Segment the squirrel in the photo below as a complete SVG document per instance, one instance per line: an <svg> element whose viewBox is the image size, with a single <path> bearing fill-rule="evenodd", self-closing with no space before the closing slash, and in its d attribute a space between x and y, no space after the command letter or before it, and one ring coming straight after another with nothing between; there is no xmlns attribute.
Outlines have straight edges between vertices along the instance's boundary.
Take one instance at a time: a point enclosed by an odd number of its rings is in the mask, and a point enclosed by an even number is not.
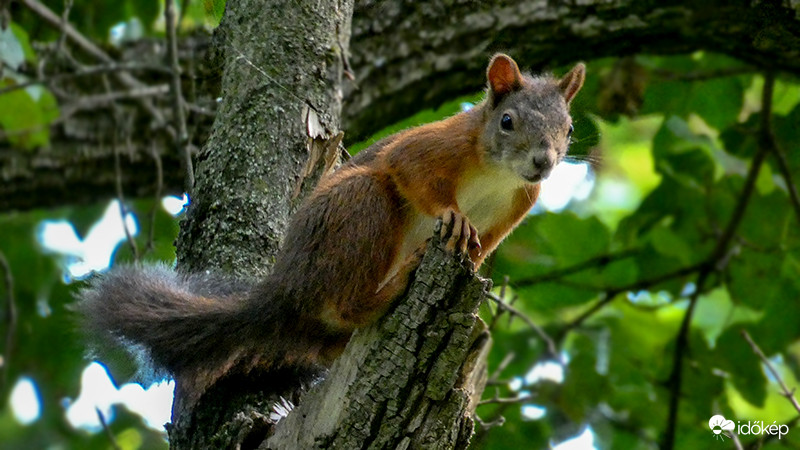
<svg viewBox="0 0 800 450"><path fill-rule="evenodd" d="M488 86L485 100L466 111L434 123L403 131L374 143L322 180L289 221L285 238L271 273L255 285L207 274L181 274L163 266L147 267L122 266L95 278L79 295L77 306L86 332L103 340L145 348L154 365L171 373L191 405L217 380L234 370L246 373L256 368L327 367L343 350L354 330L376 321L405 290L439 218L447 250L473 262L475 270L523 218L537 199L541 182L566 155L573 129L568 106L584 83L585 66L579 63L560 80L548 76L536 77L521 73L513 58L499 53L492 58L487 70Z"/></svg>

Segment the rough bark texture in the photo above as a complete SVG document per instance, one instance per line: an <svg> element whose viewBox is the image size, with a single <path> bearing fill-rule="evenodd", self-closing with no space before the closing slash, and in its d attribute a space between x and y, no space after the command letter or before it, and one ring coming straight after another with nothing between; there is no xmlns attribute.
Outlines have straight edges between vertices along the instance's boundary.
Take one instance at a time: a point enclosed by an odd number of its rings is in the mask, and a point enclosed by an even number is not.
<svg viewBox="0 0 800 450"><path fill-rule="evenodd" d="M310 138L326 140L338 134L341 105L342 53L347 41L349 26L352 2L298 2L294 0L274 1L267 8L262 0L236 0L228 2L224 18L217 31L224 68L221 90L223 96L210 136L198 158L197 183L191 195L192 203L182 224L177 255L180 269L192 272L213 268L238 275L261 276L272 264L288 218L293 209L292 202L296 184L301 182L301 169L308 159Z"/></svg>
<svg viewBox="0 0 800 450"><path fill-rule="evenodd" d="M488 330L476 314L491 281L474 277L435 239L430 242L426 253L406 296L379 322L356 333L344 353L331 368L329 377L309 393L292 413L278 424L275 434L261 447L270 449L357 448L400 448L449 449L466 447L473 432L472 415L485 385L487 374L486 359L490 342Z"/></svg>
<svg viewBox="0 0 800 450"><path fill-rule="evenodd" d="M505 50L533 70L577 60L642 53L679 53L703 49L727 53L759 67L800 74L800 3L793 1L728 2L603 0L584 0L564 3L544 0L395 2L359 0L354 11L350 62L358 87L345 84L343 126L347 142L353 142L420 109L434 106L457 95L482 89L483 69L490 53ZM105 119L108 109L96 107L79 112L53 128L52 148L26 152L0 144L0 210L21 209L95 201L114 196L113 158L108 146L114 129ZM269 87L271 76L290 89L304 88L309 80L295 79L301 67L290 68L291 61L279 59L281 50L266 45L283 43L313 51L314 43L303 34L300 17L294 17L275 30L253 28L250 35L239 37L223 34L221 38L270 71L265 75L246 67L247 81L234 95L255 94L253 101L243 106L236 123L228 132L233 137L240 136L238 127L259 120L297 117L298 108L282 111L271 108L258 86ZM151 194L155 177L148 171L153 130L144 113L139 113L130 151L131 167L124 167L123 187L129 196ZM193 103L212 112L216 93L213 72L218 65L212 64L185 71L201 77ZM181 192L183 178L175 151L160 134L163 144L156 147L164 157L166 187L168 192ZM202 147L209 118L198 112L190 115L190 128L196 147ZM198 63L206 45L196 36L184 42L182 56ZM240 138L264 138L264 146L276 144L274 135L256 136L244 132ZM150 51L127 52L140 60L141 54L159 54L164 48L150 44ZM251 156L248 149L237 152L240 166ZM152 84L166 84L166 75L153 78ZM277 58L261 60L257 48ZM279 217L265 229L266 234L283 220ZM169 118L169 104L157 102ZM291 96L284 90L274 98ZM289 37L299 37L297 42L284 41ZM86 90L98 83L85 83ZM326 104L313 104L324 111ZM237 57L225 52L228 59Z"/></svg>
<svg viewBox="0 0 800 450"><path fill-rule="evenodd" d="M228 0L223 21L218 30L224 67L221 89L222 99L210 136L198 159L196 181L186 219L182 222L177 251L179 271L198 272L211 268L243 277L261 277L271 266L289 216L300 198L303 168L316 148L325 147L328 140L336 141L341 103L342 53L346 48L353 2L332 0L327 2L289 0L272 2L268 9L259 0ZM223 379L208 391L191 411L175 410L169 430L171 448L253 448L270 430L269 411L281 395L295 401L299 385L313 381L317 374L249 373L246 378ZM176 403L182 403L183 392L179 383L176 387Z"/></svg>

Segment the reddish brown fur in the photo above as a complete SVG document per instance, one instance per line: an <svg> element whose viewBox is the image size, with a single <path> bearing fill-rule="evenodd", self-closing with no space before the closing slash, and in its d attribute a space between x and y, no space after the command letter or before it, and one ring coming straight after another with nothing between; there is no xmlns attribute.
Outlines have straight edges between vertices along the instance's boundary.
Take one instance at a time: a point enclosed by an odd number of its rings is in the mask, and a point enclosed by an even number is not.
<svg viewBox="0 0 800 450"><path fill-rule="evenodd" d="M81 308L87 318L87 330L147 347L155 363L175 374L188 407L217 379L232 371L248 372L256 367L327 365L342 352L353 330L375 321L404 290L419 261L427 238L432 235L434 218L443 217L454 229L446 248L467 252L477 268L524 216L538 197L539 185L525 180L538 176L532 158L547 152L563 156L568 140L569 117L565 107L583 83L583 66L578 66L560 82L523 76L511 58L496 55L489 71L490 90L485 101L471 110L444 120L399 133L373 145L321 182L289 222L285 239L271 275L252 288L204 275L182 275L163 269L123 268L99 280L83 293ZM517 129L500 129L500 120L506 110L515 117Z"/></svg>

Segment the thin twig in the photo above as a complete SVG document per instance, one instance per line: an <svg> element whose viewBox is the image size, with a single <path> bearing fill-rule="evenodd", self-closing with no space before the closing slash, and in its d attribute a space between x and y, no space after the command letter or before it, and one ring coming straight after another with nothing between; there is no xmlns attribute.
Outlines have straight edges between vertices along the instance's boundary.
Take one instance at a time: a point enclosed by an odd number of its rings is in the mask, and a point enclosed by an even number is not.
<svg viewBox="0 0 800 450"><path fill-rule="evenodd" d="M772 101L774 78L773 74L767 74L762 94L762 102L761 121L758 150L754 156L738 201L723 233L699 273L696 282L696 289L691 297L676 338L672 370L667 381L670 393L668 417L662 448L668 450L674 449L677 418L682 383L684 355L688 347L688 336L692 318L697 302L707 280L713 271L721 271L727 264L730 254L729 247L736 231L745 213L756 184L756 180L767 154L770 150Z"/></svg>
<svg viewBox="0 0 800 450"><path fill-rule="evenodd" d="M181 71L178 59L176 23L174 0L165 0L165 10L164 14L167 34L167 54L172 72L171 83L172 105L176 132L175 143L177 151L182 154L185 174L185 191L190 195L194 184L194 173L188 136L180 76Z"/></svg>
<svg viewBox="0 0 800 450"><path fill-rule="evenodd" d="M126 220L128 213L123 194L122 183L122 174L118 147L117 142L118 129L114 135L114 139L112 144L114 156L115 172L115 183L118 203L124 232L127 240L131 248L135 261L139 262L139 255L138 248L135 241L129 231L127 225Z"/></svg>
<svg viewBox="0 0 800 450"><path fill-rule="evenodd" d="M73 4L73 0L64 0L64 9L61 16L61 27L62 31L56 44L56 52L60 52L63 51L65 42L67 37L66 34L66 26L69 22L69 15L71 11Z"/></svg>
<svg viewBox="0 0 800 450"><path fill-rule="evenodd" d="M515 352L511 352L506 354L504 358L498 366L496 370L491 374L487 380L486 384L489 385L496 384L499 378L510 363L514 360L515 356Z"/></svg>
<svg viewBox="0 0 800 450"><path fill-rule="evenodd" d="M758 356L777 382L781 388L783 396L787 398L787 399L798 412L800 412L800 404L794 396L795 389L789 389L776 369L746 330L742 329L740 333L750 346L754 353Z"/></svg>
<svg viewBox="0 0 800 450"><path fill-rule="evenodd" d="M9 8L10 0L2 0L0 3L0 28L4 30L7 29L10 21L10 17Z"/></svg>
<svg viewBox="0 0 800 450"><path fill-rule="evenodd" d="M489 404L505 404L524 403L529 401L535 398L531 395L524 395L515 397L503 398L496 395L493 398L479 401L477 405L478 406Z"/></svg>
<svg viewBox="0 0 800 450"><path fill-rule="evenodd" d="M793 180L789 166L784 152L772 134L771 128L768 137L771 152L775 157L779 170L784 181L790 198L790 202L794 210L798 220L800 223L800 196L796 185Z"/></svg>
<svg viewBox="0 0 800 450"><path fill-rule="evenodd" d="M500 314L502 310L507 311L513 315L523 320L545 343L550 356L560 361L559 355L555 343L551 337L529 317L509 304L505 302L500 298L494 294L488 292L487 297L497 303L498 307L498 314Z"/></svg>
<svg viewBox="0 0 800 450"><path fill-rule="evenodd" d="M738 434L732 431L731 435L735 450L744 450L740 439L739 438Z"/></svg>
<svg viewBox="0 0 800 450"><path fill-rule="evenodd" d="M488 330L493 331L503 311L500 305L498 305L496 311L494 311L490 322L488 325ZM501 299L505 299L506 295L506 291L508 286L509 281L509 277L507 275L503 277L503 282L500 286L500 291L498 297ZM491 308L489 308L489 309L491 313Z"/></svg>
<svg viewBox="0 0 800 450"><path fill-rule="evenodd" d="M25 6L52 26L60 30L71 41L88 54L101 61L108 63L112 63L113 59L101 49L77 30L60 16L56 14L45 5L35 0L18 0Z"/></svg>
<svg viewBox="0 0 800 450"><path fill-rule="evenodd" d="M4 254L0 250L0 266L4 273L4 282L6 290L5 315L6 328L5 339L5 348L2 357L2 383L0 386L0 393L4 394L8 386L8 380L11 357L14 347L14 341L17 323L17 312L14 295L14 287L13 278L10 266ZM5 399L5 394L1 397Z"/></svg>
<svg viewBox="0 0 800 450"><path fill-rule="evenodd" d="M62 122L75 113L82 110L93 109L115 103L120 100L131 99L137 100L145 98L160 96L169 92L169 85L156 85L154 86L146 86L125 91L108 92L103 94L82 96L78 98L75 102L69 103L62 108L61 116L54 123Z"/></svg>
<svg viewBox="0 0 800 450"><path fill-rule="evenodd" d="M108 438L111 445L114 450L121 450L121 448L117 442L116 438L112 431L109 427L105 418L99 407L95 407L96 413L102 427Z"/></svg>
<svg viewBox="0 0 800 450"><path fill-rule="evenodd" d="M146 247L146 251L152 251L154 248L154 241L155 225L157 208L159 207L163 188L163 166L161 157L156 148L154 141L151 141L151 155L155 161L157 180L156 191L154 197L154 203L150 211L150 226L148 235L148 239Z"/></svg>
<svg viewBox="0 0 800 450"><path fill-rule="evenodd" d="M547 282L590 269L603 267L613 262L629 258L635 256L639 250L631 249L614 254L609 254L597 256L569 267L557 270L541 275L521 279L514 282L514 286L518 288L533 285L539 283Z"/></svg>
<svg viewBox="0 0 800 450"><path fill-rule="evenodd" d="M476 414L474 414L473 418L480 427L480 431L484 433L479 433L474 441L478 441L482 440L485 435L485 430L486 431L492 428L504 425L506 419L501 415L496 416L496 418L490 421L485 421Z"/></svg>
<svg viewBox="0 0 800 450"><path fill-rule="evenodd" d="M72 25L56 14L45 5L35 0L18 0L22 4L49 24L59 30L72 42L85 52L101 62L112 64L117 62L72 26ZM145 87L146 85L126 71L119 71L114 73L115 78L127 88L134 89ZM165 122L160 110L155 107L150 100L146 98L142 98L139 102L142 106L154 119L158 125L164 124Z"/></svg>
<svg viewBox="0 0 800 450"><path fill-rule="evenodd" d="M170 71L162 66L131 62L129 63L118 63L104 64L93 66L86 66L79 68L76 72L56 74L44 78L31 80L11 85L0 89L0 96L6 93L36 85L42 85L49 86L56 82L100 74L121 71L134 71L138 70L165 73Z"/></svg>
<svg viewBox="0 0 800 450"><path fill-rule="evenodd" d="M603 292L604 297L583 313L565 326L564 332L568 331L577 327L590 317L607 305L615 300L618 295L625 292L634 292L651 288L662 283L686 276L699 271L704 267L705 263L701 263L682 268L648 279L636 281L627 285L610 288L601 288L596 290Z"/></svg>

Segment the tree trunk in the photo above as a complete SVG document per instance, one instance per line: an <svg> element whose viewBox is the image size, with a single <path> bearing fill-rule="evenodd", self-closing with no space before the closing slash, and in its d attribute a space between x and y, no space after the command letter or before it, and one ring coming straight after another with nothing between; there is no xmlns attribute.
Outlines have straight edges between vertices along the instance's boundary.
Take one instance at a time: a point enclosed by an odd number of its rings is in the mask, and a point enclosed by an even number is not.
<svg viewBox="0 0 800 450"><path fill-rule="evenodd" d="M444 449L466 448L473 433L473 415L488 377L486 364L490 342L488 330L476 314L490 281L475 277L450 254L444 251L442 243L434 236L407 293L386 316L377 323L355 333L343 354L334 364L327 378L304 396L302 403L278 424L275 434L261 448L284 449L340 448Z"/></svg>
<svg viewBox="0 0 800 450"><path fill-rule="evenodd" d="M321 2L273 1L267 9L263 1L234 0L228 2L224 18L218 29L224 63L222 82L222 100L209 138L199 157L197 180L186 219L182 223L178 249L178 262L181 269L194 272L212 267L240 275L263 276L272 265L289 216L300 199L295 189L302 181L301 172L309 157L315 140L326 141L338 134L341 102L343 54L347 51L352 3L346 0Z"/></svg>
<svg viewBox="0 0 800 450"><path fill-rule="evenodd" d="M458 95L482 89L484 65L493 51L506 51L532 70L578 60L643 53L683 53L699 50L721 51L758 67L800 75L800 6L795 2L768 1L707 3L688 0L668 2L621 0L590 0L566 4L541 0L458 2L435 0L424 2L380 2L360 0L355 7L352 30L351 69L357 81L344 84L343 124L347 142L354 142L421 109L434 107ZM85 203L114 197L113 153L108 148L115 127L108 120L108 104L80 110L53 127L51 148L25 152L0 141L0 211ZM156 142L155 151L163 159L165 192L180 193L184 189L180 159L159 130L152 130L145 113L132 106L125 114L136 118L121 180L127 196L151 195L156 184L150 143ZM210 115L214 115L218 86L214 85L216 65L201 63L208 46L206 40L196 36L185 39L180 52L187 66L183 72L202 80L193 96L189 125L196 148L204 146ZM310 46L302 29L285 30L286 23L275 29L251 27L252 35L240 38L220 32L220 41L231 43L225 51L242 52L250 59L266 40L280 44L270 36L299 37L298 45ZM307 85L301 80L290 79L276 69L291 63L267 59L265 75L242 61L247 76L243 91L252 92L252 82L272 87L269 76L290 89ZM270 103L259 100L242 107L237 124L298 114L298 110L272 111ZM159 46L139 45L125 52L128 61L159 62L164 56L149 50ZM151 85L166 85L168 77L155 71L137 74ZM171 116L169 103L157 97L153 101L165 117ZM75 86L86 94L99 83L88 83ZM256 161L241 153L238 165ZM276 99L289 96L289 92L275 92ZM187 89L194 78L184 80ZM280 57L278 49L268 53ZM266 227L280 228L279 222ZM262 137L276 140L275 134Z"/></svg>
<svg viewBox="0 0 800 450"><path fill-rule="evenodd" d="M224 378L206 392L192 409L184 408L182 385L177 384L172 424L168 427L171 448L255 448L272 432L282 406L297 403L301 393L311 386L309 394L281 423L281 434L267 445L271 448L308 448L314 446L349 448L366 445L418 447L436 443L439 448L465 448L473 431L471 415L482 392L489 339L476 314L488 282L475 278L436 242L424 260L409 294L384 321L359 333L323 382L319 373L252 373ZM324 5L290 1L268 10L259 10L260 3L252 0L229 1L219 32L224 38L225 69L222 84L222 101L209 139L199 158L197 182L178 242L178 270L195 272L210 268L247 277L263 276L272 263L289 216L307 188L315 183L326 156L337 155L341 81L352 4L343 1ZM325 419L323 425L307 418ZM259 33L260 27L274 32Z"/></svg>
<svg viewBox="0 0 800 450"><path fill-rule="evenodd" d="M228 0L224 19L217 31L221 38L221 60L225 62L221 89L222 98L210 136L198 159L196 181L186 219L181 224L177 251L179 271L195 272L211 269L250 278L263 277L273 264L289 216L318 171L302 169L319 148L327 148L329 139L336 142L341 104L343 57L347 50L352 6L350 1L274 1L268 9L261 0ZM269 431L271 407L282 396L295 400L294 393L308 378L276 386L272 374L248 374L246 378L225 378L210 389L191 410L182 407L184 394L181 384L176 385L172 424L169 430L171 448L254 448Z"/></svg>

